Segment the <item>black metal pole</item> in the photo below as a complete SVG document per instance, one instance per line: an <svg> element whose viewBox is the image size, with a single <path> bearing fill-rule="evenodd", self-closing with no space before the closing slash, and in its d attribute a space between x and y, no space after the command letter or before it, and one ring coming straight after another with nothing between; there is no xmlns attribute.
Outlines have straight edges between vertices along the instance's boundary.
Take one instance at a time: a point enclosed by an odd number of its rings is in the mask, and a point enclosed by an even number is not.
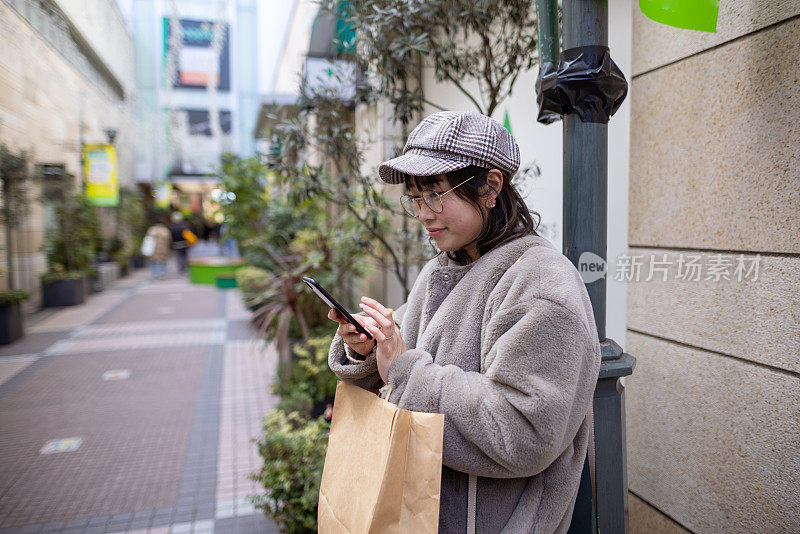
<svg viewBox="0 0 800 534"><path fill-rule="evenodd" d="M538 40L537 46L539 54L539 62L540 68L546 61L557 65L560 50L558 26L558 13L557 0L536 0Z"/></svg>
<svg viewBox="0 0 800 534"><path fill-rule="evenodd" d="M632 373L635 359L622 351L619 345L606 337L606 277L585 284L591 301L602 350L602 364L593 404L594 411L595 473L596 499L595 503L596 524L589 524L575 516L570 532L627 533L627 475L626 471L624 389L618 378ZM563 116L563 252L581 272L581 255L588 252L595 254L607 262L607 224L608 126L604 123L582 122L576 114L570 113ZM563 15L564 50L585 46L608 46L608 17L607 0L563 0ZM577 504L586 500L585 490L579 493Z"/></svg>
<svg viewBox="0 0 800 534"><path fill-rule="evenodd" d="M608 125L603 123L583 123L575 113L563 116L563 176L564 210L563 217L564 233L563 244L564 254L577 266L581 253L592 252L605 259L607 244L607 151ZM592 45L607 45L607 0L565 0L563 8L564 49ZM605 339L605 320L606 288L605 279L600 279L586 286L594 308L595 321L600 339Z"/></svg>

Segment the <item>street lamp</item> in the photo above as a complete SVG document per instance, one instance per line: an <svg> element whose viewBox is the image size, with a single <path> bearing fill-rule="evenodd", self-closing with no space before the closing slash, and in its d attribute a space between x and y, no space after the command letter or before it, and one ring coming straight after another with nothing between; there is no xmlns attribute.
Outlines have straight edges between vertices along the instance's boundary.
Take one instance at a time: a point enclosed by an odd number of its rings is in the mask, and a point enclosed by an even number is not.
<svg viewBox="0 0 800 534"><path fill-rule="evenodd" d="M607 274L607 228L608 122L627 95L627 83L622 73L612 60L607 46L608 0L563 0L562 16L564 49L558 58L557 0L537 0L537 16L539 20L540 72L536 85L540 122L547 124L563 118L563 252L582 274L596 275L598 265ZM601 366L593 402L595 457L594 493L589 480L588 460L584 468L569 533L627 533L627 487L624 391L620 378L632 374L636 360L606 335L606 276L589 276L585 283L593 308L601 349Z"/></svg>
<svg viewBox="0 0 800 534"><path fill-rule="evenodd" d="M115 140L118 133L117 129L111 128L106 128L104 131L107 137L108 141L108 143L113 145Z"/></svg>

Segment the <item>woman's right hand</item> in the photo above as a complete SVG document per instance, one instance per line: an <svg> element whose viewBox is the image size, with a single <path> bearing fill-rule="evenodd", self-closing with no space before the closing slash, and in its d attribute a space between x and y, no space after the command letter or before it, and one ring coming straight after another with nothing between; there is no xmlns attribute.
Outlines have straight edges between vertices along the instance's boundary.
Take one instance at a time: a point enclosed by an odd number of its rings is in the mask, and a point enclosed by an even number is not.
<svg viewBox="0 0 800 534"><path fill-rule="evenodd" d="M375 345L375 341L367 339L365 335L358 332L355 326L349 323L337 310L332 308L328 313L328 318L339 323L339 326L336 332L351 349L360 355L365 356L371 352ZM377 323L373 318L357 315L353 315L354 319L364 326L366 324L371 324L377 327Z"/></svg>

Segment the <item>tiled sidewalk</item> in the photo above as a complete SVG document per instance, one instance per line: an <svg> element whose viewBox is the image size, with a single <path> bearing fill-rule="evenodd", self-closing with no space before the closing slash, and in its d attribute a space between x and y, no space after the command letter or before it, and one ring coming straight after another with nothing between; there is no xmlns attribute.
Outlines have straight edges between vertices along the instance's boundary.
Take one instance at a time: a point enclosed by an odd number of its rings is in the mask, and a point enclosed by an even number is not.
<svg viewBox="0 0 800 534"><path fill-rule="evenodd" d="M256 339L247 326L247 311L242 307L238 291L192 285L175 275L164 281L151 282L144 269L93 296L81 306L39 313L26 328L26 337L12 345L0 347L0 532L132 532L141 533L278 532L273 524L252 507L246 496L263 491L247 477L261 466L252 438L259 436L261 419L278 401L268 392L276 365L275 351Z"/></svg>

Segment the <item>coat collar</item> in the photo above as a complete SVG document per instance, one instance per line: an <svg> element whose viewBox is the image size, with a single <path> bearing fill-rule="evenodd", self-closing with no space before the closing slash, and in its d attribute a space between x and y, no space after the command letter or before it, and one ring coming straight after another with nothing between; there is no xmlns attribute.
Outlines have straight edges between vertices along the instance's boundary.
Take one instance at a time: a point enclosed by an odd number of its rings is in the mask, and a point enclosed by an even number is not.
<svg viewBox="0 0 800 534"><path fill-rule="evenodd" d="M494 248L470 264L462 265L457 263L451 259L443 252L435 258L435 262L434 270L441 272L447 271L453 274L459 273L462 276L471 269L475 267L483 269L491 265L504 265L508 267L522 255L527 250L533 246L541 245L555 249L555 246L550 243L547 239L537 235L528 234L514 239Z"/></svg>

